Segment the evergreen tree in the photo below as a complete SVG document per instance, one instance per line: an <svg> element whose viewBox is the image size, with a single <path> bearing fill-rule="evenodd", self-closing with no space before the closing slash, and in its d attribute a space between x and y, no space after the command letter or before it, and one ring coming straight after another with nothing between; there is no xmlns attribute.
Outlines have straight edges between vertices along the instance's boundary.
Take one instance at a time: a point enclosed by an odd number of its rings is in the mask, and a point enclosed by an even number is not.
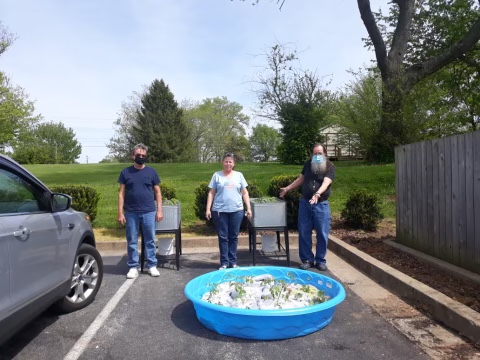
<svg viewBox="0 0 480 360"><path fill-rule="evenodd" d="M174 98L173 94L163 80L159 80L155 79L141 99L141 105L138 111L136 123L132 128L132 137L133 143L144 143L149 147L148 156L150 162L179 162L187 160L188 149L190 142L189 130L183 116L183 112Z"/></svg>

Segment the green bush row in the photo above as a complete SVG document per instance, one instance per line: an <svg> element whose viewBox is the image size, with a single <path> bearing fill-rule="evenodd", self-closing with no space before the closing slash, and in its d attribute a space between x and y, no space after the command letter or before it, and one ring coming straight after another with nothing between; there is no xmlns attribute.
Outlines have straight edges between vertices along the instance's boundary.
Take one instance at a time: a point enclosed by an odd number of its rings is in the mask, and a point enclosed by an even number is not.
<svg viewBox="0 0 480 360"><path fill-rule="evenodd" d="M51 187L52 192L62 193L68 195L72 198L72 208L78 211L84 212L89 215L92 223L96 217L97 213L98 204L100 196L96 189L88 186L78 185L63 185L61 186L57 186Z"/></svg>
<svg viewBox="0 0 480 360"><path fill-rule="evenodd" d="M380 209L380 201L377 195L362 190L351 193L342 212L342 217L347 224L354 228L362 228L366 230L375 231L383 216ZM287 208L287 225L289 229L298 229L298 209L301 196L300 187L288 192L284 198ZM209 189L207 182L202 182L195 190L195 214L197 218L205 221L207 225L212 226L211 220L207 221L205 217L206 204ZM278 197L281 191L280 189L286 187L296 179L298 175L282 175L273 177L268 188L268 196L274 197ZM255 182L251 182L248 187L250 198L259 198L264 196ZM245 218L240 229L245 231L247 226Z"/></svg>
<svg viewBox="0 0 480 360"><path fill-rule="evenodd" d="M342 218L346 224L354 228L360 228L371 231L375 231L379 223L384 217L381 212L380 201L377 195L363 190L358 190L351 193L341 214ZM100 197L98 191L91 187L80 185L65 185L52 187L52 191L66 194L72 197L72 208L89 214L92 222L95 218ZM291 229L298 229L298 206L301 195L299 187L287 193L284 198L287 208L287 226ZM213 223L205 218L205 214L208 192L209 190L207 182L202 182L195 190L195 199L194 208L196 217L201 220L205 221L208 226L213 226ZM297 177L296 175L282 175L273 177L267 191L268 196L277 197L282 189L292 183ZM170 184L162 183L161 186L162 197L164 201L176 201L176 193L174 188ZM249 183L248 191L251 198L260 198L264 196L256 182L253 181ZM248 228L245 218L241 226L241 230L244 231Z"/></svg>

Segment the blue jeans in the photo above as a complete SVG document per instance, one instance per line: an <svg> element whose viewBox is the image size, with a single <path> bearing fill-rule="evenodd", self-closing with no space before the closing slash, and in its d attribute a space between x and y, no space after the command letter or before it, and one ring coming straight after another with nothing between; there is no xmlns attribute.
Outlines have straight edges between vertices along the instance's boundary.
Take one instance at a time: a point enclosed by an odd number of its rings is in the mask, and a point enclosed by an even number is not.
<svg viewBox="0 0 480 360"><path fill-rule="evenodd" d="M302 262L308 261L312 263L326 263L325 257L327 252L328 237L330 228L330 210L328 201L324 201L316 204L310 204L308 200L301 198L299 204L298 226L299 238L299 256ZM312 231L314 228L316 232L316 252L314 256L312 250Z"/></svg>
<svg viewBox="0 0 480 360"><path fill-rule="evenodd" d="M245 211L241 210L236 212L222 212L212 211L212 216L218 236L220 255L220 264L227 266L236 265L237 261L237 256L238 236Z"/></svg>
<svg viewBox="0 0 480 360"><path fill-rule="evenodd" d="M128 259L127 264L129 268L135 268L139 267L138 237L139 233L140 223L142 227L143 239L145 243L145 250L147 262L147 268L156 267L157 265L156 253L155 218L156 212L125 212L126 226L127 247Z"/></svg>

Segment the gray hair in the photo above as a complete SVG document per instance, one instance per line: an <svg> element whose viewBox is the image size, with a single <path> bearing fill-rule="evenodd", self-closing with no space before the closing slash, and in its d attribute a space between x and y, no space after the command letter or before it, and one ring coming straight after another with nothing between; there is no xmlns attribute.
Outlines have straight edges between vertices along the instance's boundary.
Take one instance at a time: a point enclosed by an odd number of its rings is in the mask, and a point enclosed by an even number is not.
<svg viewBox="0 0 480 360"><path fill-rule="evenodd" d="M316 143L312 146L311 151L312 155L313 153L313 151L316 147L320 147L321 145L324 154L326 158L327 157L328 158L327 150L325 146L321 143Z"/></svg>
<svg viewBox="0 0 480 360"><path fill-rule="evenodd" d="M141 149L145 151L146 152L148 152L148 147L142 143L140 143L136 145L135 146L132 151L132 154L135 154L135 152L137 149Z"/></svg>

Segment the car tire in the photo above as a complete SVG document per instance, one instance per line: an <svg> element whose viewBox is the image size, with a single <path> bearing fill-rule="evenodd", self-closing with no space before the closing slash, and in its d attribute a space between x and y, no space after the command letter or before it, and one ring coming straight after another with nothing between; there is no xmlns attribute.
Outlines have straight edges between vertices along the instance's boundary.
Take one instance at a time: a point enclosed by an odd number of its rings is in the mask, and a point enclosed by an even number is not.
<svg viewBox="0 0 480 360"><path fill-rule="evenodd" d="M101 255L95 247L87 244L82 244L79 248L76 255L72 273L71 290L64 298L57 302L57 308L61 311L67 313L79 310L87 306L92 303L100 287L103 277L103 261Z"/></svg>

